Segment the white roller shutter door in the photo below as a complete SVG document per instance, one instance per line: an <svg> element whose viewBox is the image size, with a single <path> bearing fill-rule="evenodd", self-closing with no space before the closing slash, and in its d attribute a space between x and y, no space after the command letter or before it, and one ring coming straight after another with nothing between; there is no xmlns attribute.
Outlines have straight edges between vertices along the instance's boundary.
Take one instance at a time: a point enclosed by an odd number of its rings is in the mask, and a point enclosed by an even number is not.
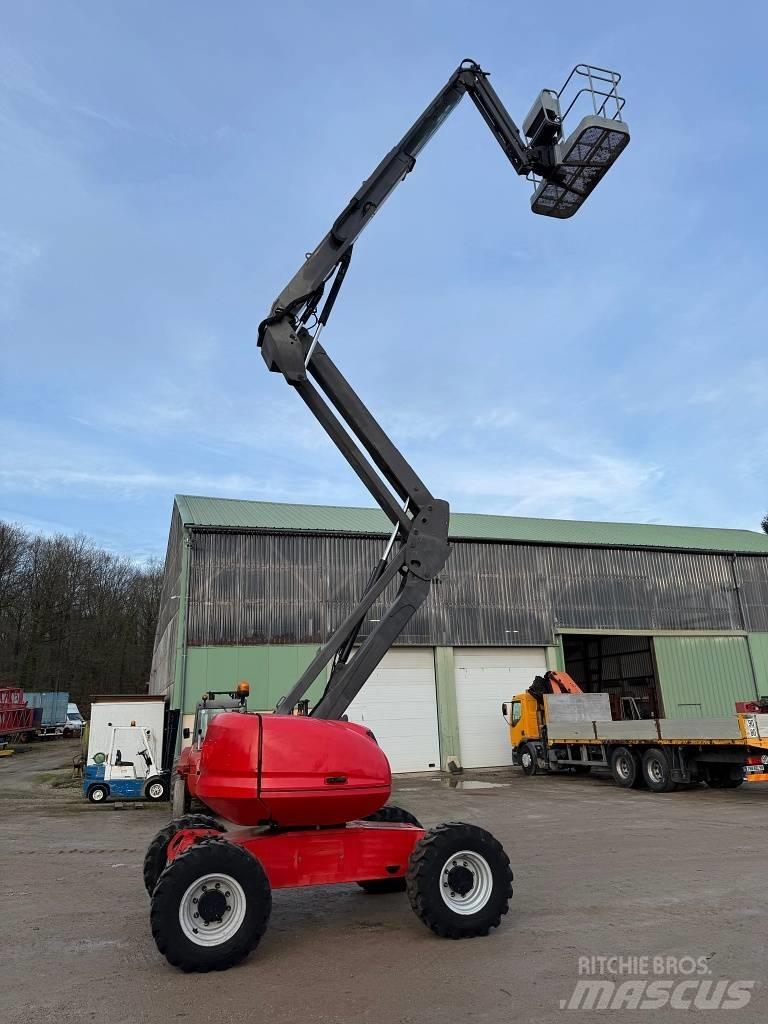
<svg viewBox="0 0 768 1024"><path fill-rule="evenodd" d="M542 675L546 670L545 650L541 648L456 648L455 653L456 692L462 765L466 768L511 765L511 754L507 725L501 714L501 704L529 687L536 675Z"/></svg>
<svg viewBox="0 0 768 1024"><path fill-rule="evenodd" d="M429 648L397 648L390 650L349 707L347 714L350 721L359 722L371 729L380 745L387 755L394 773L418 772L436 770L440 767L439 741L433 649Z"/></svg>

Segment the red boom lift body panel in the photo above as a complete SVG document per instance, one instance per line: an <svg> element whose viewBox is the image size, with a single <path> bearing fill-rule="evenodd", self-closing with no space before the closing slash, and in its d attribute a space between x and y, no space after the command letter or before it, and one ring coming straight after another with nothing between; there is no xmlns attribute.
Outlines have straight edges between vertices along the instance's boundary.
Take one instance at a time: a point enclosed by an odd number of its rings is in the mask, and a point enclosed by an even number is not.
<svg viewBox="0 0 768 1024"><path fill-rule="evenodd" d="M282 827L307 827L340 824L370 815L386 803L392 788L389 762L370 731L354 723L295 716L227 713L217 716L210 724L201 751L200 768L195 787L198 797L217 814L239 825L278 825Z"/></svg>

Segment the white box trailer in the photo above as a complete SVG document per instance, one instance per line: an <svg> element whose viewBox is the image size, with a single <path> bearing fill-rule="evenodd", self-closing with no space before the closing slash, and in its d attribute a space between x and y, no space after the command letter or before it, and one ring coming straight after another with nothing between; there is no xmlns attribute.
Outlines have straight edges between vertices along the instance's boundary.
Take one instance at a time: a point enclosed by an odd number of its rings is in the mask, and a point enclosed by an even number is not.
<svg viewBox="0 0 768 1024"><path fill-rule="evenodd" d="M83 793L92 802L102 802L110 798L159 800L168 799L170 761L173 755L178 712L168 712L165 698L150 696L99 697L92 703L87 758L84 772Z"/></svg>

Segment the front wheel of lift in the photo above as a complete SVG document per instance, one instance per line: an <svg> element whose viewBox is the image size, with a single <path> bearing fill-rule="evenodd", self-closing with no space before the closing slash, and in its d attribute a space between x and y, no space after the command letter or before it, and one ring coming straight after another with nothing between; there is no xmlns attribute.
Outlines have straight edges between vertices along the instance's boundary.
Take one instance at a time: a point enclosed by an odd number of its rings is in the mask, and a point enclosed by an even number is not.
<svg viewBox="0 0 768 1024"><path fill-rule="evenodd" d="M173 820L156 834L148 846L143 863L143 879L147 892L151 896L159 878L167 863L167 849L171 840L176 833L186 828L204 828L224 832L223 828L213 817L202 814L189 814Z"/></svg>
<svg viewBox="0 0 768 1024"><path fill-rule="evenodd" d="M429 831L417 842L411 855L407 877L407 892L413 910L426 926L441 937L457 939L487 935L491 929L497 927L508 910L512 891L513 875L508 857L500 843L487 831L476 826L463 823L444 823Z"/></svg>
<svg viewBox="0 0 768 1024"><path fill-rule="evenodd" d="M150 919L154 939L159 950L172 965L186 972L203 972L226 969L242 961L256 946L266 930L272 906L271 888L263 866L255 857L240 847L218 838L211 838L200 842L171 862L163 872L153 893Z"/></svg>

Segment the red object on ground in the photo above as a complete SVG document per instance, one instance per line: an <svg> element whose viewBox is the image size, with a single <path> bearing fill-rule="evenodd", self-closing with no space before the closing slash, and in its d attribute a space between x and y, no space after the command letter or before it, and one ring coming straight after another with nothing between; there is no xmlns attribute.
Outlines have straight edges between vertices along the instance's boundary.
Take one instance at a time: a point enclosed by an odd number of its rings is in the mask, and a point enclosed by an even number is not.
<svg viewBox="0 0 768 1024"><path fill-rule="evenodd" d="M736 709L737 713L768 713L768 702L761 700L756 701L736 702Z"/></svg>
<svg viewBox="0 0 768 1024"><path fill-rule="evenodd" d="M0 736L32 731L34 727L34 709L28 707L24 695L24 691L20 688L0 688Z"/></svg>
<svg viewBox="0 0 768 1024"><path fill-rule="evenodd" d="M406 824L356 821L349 825L326 829L285 831L242 829L222 833L204 829L186 829L177 833L168 844L167 859L170 863L205 836L210 835L242 847L259 860L266 873L272 888L282 888L376 880L404 877L413 847L425 834L424 829Z"/></svg>
<svg viewBox="0 0 768 1024"><path fill-rule="evenodd" d="M221 714L210 722L202 747L195 793L215 813L240 825L278 825L287 827L337 825L365 817L385 805L391 791L391 776L389 762L370 731L354 723L316 719L311 717L250 714Z"/></svg>

